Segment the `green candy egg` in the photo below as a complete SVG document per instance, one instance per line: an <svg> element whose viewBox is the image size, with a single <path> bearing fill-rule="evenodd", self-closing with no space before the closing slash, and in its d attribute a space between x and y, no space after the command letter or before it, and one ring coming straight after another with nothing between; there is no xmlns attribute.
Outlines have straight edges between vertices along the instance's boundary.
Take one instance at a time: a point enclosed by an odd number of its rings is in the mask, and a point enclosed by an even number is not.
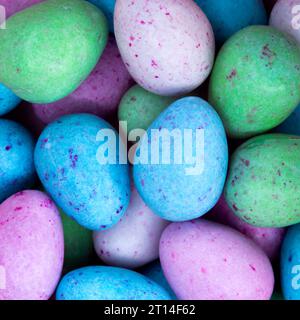
<svg viewBox="0 0 300 320"><path fill-rule="evenodd" d="M64 268L68 269L84 265L88 265L92 257L94 252L93 247L92 232L80 226L77 222L73 220L60 210L63 225L64 233L65 252L64 263Z"/></svg>
<svg viewBox="0 0 300 320"><path fill-rule="evenodd" d="M281 134L265 134L251 139L238 148L232 156L229 173L225 187L225 197L228 204L236 215L248 223L260 227L286 227L300 222L300 137Z"/></svg>
<svg viewBox="0 0 300 320"><path fill-rule="evenodd" d="M108 31L106 19L102 12L90 3L82 0L48 0L24 10L9 18L6 24L6 29L0 30L0 82L9 88L18 96L25 100L36 103L50 103L65 97L76 89L88 76L98 61L107 43Z"/></svg>
<svg viewBox="0 0 300 320"><path fill-rule="evenodd" d="M300 51L295 41L277 30L267 26L252 26L242 30L229 39L222 48L218 56L211 76L209 92L209 101L216 109L224 122L228 135L234 138L243 138L250 137L269 130L275 127L285 120L297 106L300 101Z"/></svg>
<svg viewBox="0 0 300 320"><path fill-rule="evenodd" d="M119 121L127 121L127 128L128 132L135 129L142 129L147 130L154 120L159 116L161 112L165 110L175 99L173 96L173 98L160 96L147 91L138 85L136 85L129 89L123 97L120 103L118 113Z"/></svg>

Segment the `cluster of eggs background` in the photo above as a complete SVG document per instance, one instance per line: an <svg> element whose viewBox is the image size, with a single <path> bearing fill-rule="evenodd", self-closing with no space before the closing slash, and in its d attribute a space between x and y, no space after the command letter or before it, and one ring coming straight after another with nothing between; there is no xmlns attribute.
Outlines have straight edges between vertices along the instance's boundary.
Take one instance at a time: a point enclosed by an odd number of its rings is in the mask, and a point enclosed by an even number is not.
<svg viewBox="0 0 300 320"><path fill-rule="evenodd" d="M282 287L284 299L300 299L300 292L294 286L294 267L300 264L300 186L298 181L300 174L300 107L300 30L290 27L293 17L291 8L300 4L300 0L150 0L14 0L0 0L7 13L6 29L0 31L0 129L0 271L5 270L5 287L0 286L0 299L49 299L56 292L57 300L80 299L268 299ZM205 129L204 170L200 175L187 175L188 165L114 164L100 165L96 158L101 142L96 139L99 129L118 130L117 121L127 121L127 130L144 129L149 133L151 129ZM152 143L150 134L142 138L139 145L141 149ZM121 158L123 148L117 148L116 158ZM282 281L277 274L278 264Z"/></svg>

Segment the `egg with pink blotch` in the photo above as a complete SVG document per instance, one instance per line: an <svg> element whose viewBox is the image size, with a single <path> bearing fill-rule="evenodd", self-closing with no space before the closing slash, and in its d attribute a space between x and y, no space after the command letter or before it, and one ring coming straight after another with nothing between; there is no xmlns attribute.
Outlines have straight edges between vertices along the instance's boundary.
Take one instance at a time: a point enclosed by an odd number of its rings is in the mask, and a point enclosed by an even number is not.
<svg viewBox="0 0 300 320"><path fill-rule="evenodd" d="M10 16L31 6L39 3L43 1L44 0L0 0L0 5L4 7L6 11L6 18L10 17Z"/></svg>
<svg viewBox="0 0 300 320"><path fill-rule="evenodd" d="M192 0L141 0L137 1L127 0L117 0L114 15L114 24L116 40L123 59L130 73L137 83L145 89L156 94L167 96L174 96L189 93L202 84L210 73L214 59L215 43L214 36L210 22L197 4Z"/></svg>
<svg viewBox="0 0 300 320"><path fill-rule="evenodd" d="M225 197L224 199L223 195L208 217L214 221L227 225L239 231L245 235L250 238L259 246L260 246L272 261L276 259L279 255L281 247L282 242L285 234L285 228L262 228L253 226L247 223L235 215L229 207L226 202Z"/></svg>
<svg viewBox="0 0 300 320"><path fill-rule="evenodd" d="M232 228L216 223L204 220L198 220L184 223L174 223L168 226L163 233L160 242L160 259L164 274L177 297L182 300L269 300L272 294L274 285L274 276L271 264L265 253L251 240Z"/></svg>
<svg viewBox="0 0 300 320"><path fill-rule="evenodd" d="M104 231L94 232L94 246L97 253L103 262L115 266L129 268L136 268L144 265L157 259L159 255L159 242L162 232L169 223L154 214L145 204L134 187L132 187L132 192L129 206L125 214L118 224L109 229Z"/></svg>
<svg viewBox="0 0 300 320"><path fill-rule="evenodd" d="M98 63L88 78L82 83L80 87L68 96L56 102L48 104L33 104L31 108L27 112L33 113L34 117L47 124L52 122L61 116L69 114L82 113L90 113L101 117L107 120L111 120L117 113L118 105L122 97L125 93L134 83L123 62L118 49L114 38L110 37L106 48Z"/></svg>
<svg viewBox="0 0 300 320"><path fill-rule="evenodd" d="M59 281L63 265L64 253L64 243L62 223L58 210L50 198L42 192L29 190L20 192L10 197L0 205L0 300L46 300L50 298L54 292Z"/></svg>

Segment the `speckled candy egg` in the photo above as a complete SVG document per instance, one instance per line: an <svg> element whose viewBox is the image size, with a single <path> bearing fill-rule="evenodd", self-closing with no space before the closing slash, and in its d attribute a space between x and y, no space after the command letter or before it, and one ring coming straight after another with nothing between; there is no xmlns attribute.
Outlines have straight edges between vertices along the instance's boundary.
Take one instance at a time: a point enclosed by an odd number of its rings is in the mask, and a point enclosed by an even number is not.
<svg viewBox="0 0 300 320"><path fill-rule="evenodd" d="M299 187L300 167L300 137L280 134L269 134L256 137L251 139L238 148L234 154L231 161L229 173L225 188L225 196L227 202L235 214L250 224L261 227L283 227L295 224L300 222L300 191Z"/></svg>
<svg viewBox="0 0 300 320"><path fill-rule="evenodd" d="M153 262L145 267L141 270L142 274L149 278L160 285L162 287L170 294L172 300L177 300L177 298L167 281L163 273L163 271L159 260Z"/></svg>
<svg viewBox="0 0 300 320"><path fill-rule="evenodd" d="M21 99L15 95L12 91L4 86L5 85L0 84L0 116L1 116L9 112L15 108L21 101Z"/></svg>
<svg viewBox="0 0 300 320"><path fill-rule="evenodd" d="M274 130L279 133L283 133L295 135L299 135L300 137L300 105L298 105L298 106L288 118Z"/></svg>
<svg viewBox="0 0 300 320"><path fill-rule="evenodd" d="M134 169L134 180L138 191L147 205L157 214L166 220L175 221L185 221L200 217L209 211L217 202L222 192L226 175L228 158L226 137L222 122L212 107L202 99L195 97L188 97L176 101L163 112L151 125L142 139L136 153ZM165 142L173 135L172 142L165 144L159 144L161 134L165 135ZM170 153L169 159L165 156ZM149 157L145 155L148 151Z"/></svg>
<svg viewBox="0 0 300 320"><path fill-rule="evenodd" d="M126 212L118 224L108 230L96 232L94 234L94 245L97 253L101 260L110 265L127 268L136 268L146 264L158 258L159 254L159 242L161 234L167 225L168 223L157 216L148 208L140 197L135 188L132 188L130 203Z"/></svg>
<svg viewBox="0 0 300 320"><path fill-rule="evenodd" d="M56 293L56 299L59 300L169 300L170 296L164 289L154 282L142 275L133 271L112 267L95 266L83 268L73 271L68 274L61 280Z"/></svg>
<svg viewBox="0 0 300 320"><path fill-rule="evenodd" d="M35 181L35 171L33 158L34 146L34 142L32 137L28 131L19 124L9 120L0 119L0 202L1 202L13 194L24 189L32 186Z"/></svg>
<svg viewBox="0 0 300 320"><path fill-rule="evenodd" d="M160 95L172 96L190 92L202 84L209 74L213 65L214 55L214 35L209 21L196 3L191 0L142 0L138 1L124 0L117 0L114 15L115 36L123 59L129 71L138 84L147 90Z"/></svg>
<svg viewBox="0 0 300 320"><path fill-rule="evenodd" d="M95 66L102 53L107 41L108 30L105 18L101 11L91 4L82 0L48 0L24 10L9 18L6 23L6 29L0 32L0 66L1 70L0 81L18 96L27 101L38 103L49 103L61 99L72 92L84 81Z"/></svg>
<svg viewBox="0 0 300 320"><path fill-rule="evenodd" d="M215 221L229 226L239 231L245 235L250 238L259 246L260 246L267 255L272 261L276 259L279 255L280 250L282 241L284 237L285 232L285 228L263 228L255 227L249 224L235 215L229 207L226 202L224 197L222 197L217 204L213 209L210 218Z"/></svg>
<svg viewBox="0 0 300 320"><path fill-rule="evenodd" d="M113 32L114 32L114 12L115 4L116 0L87 0L98 7L105 15L108 21L110 31Z"/></svg>
<svg viewBox="0 0 300 320"><path fill-rule="evenodd" d="M98 64L90 75L81 85L78 89L65 98L50 104L33 104L31 110L35 115L45 123L50 123L59 117L67 114L82 113L91 113L97 115L106 119L110 119L116 116L118 105L123 95L130 87L134 83L125 66L121 58L117 47L114 38L111 37Z"/></svg>
<svg viewBox="0 0 300 320"><path fill-rule="evenodd" d="M128 169L128 165L119 164L119 153L117 147L115 163L104 163L97 155L102 153L101 146L110 148L111 139L107 145L103 141L107 129L118 140L118 135L108 123L93 115L83 114L65 116L48 125L39 138L35 151L35 166L41 181L46 189L58 205L65 213L72 217L81 225L92 230L103 230L117 223L125 212L129 202L130 192L130 185Z"/></svg>
<svg viewBox="0 0 300 320"><path fill-rule="evenodd" d="M281 257L281 284L283 292L284 298L287 300L300 300L300 249L299 245L300 241L300 226L299 224L290 228L287 233L283 243Z"/></svg>
<svg viewBox="0 0 300 320"><path fill-rule="evenodd" d="M88 264L93 256L93 247L92 232L89 230L81 226L75 221L64 213L65 212L59 211L62 219L64 234L64 244L65 248L64 265L64 269L70 269L75 267L79 267Z"/></svg>
<svg viewBox="0 0 300 320"><path fill-rule="evenodd" d="M62 269L64 248L63 233L62 225L58 210L50 198L43 193L38 191L22 191L12 196L0 205L0 300L46 300L50 298L54 291L59 280Z"/></svg>
<svg viewBox="0 0 300 320"><path fill-rule="evenodd" d="M254 242L235 230L219 224L202 220L189 222L172 224L166 228L161 238L160 251L160 259L165 276L178 298L184 300L263 300L270 299L273 291L274 277L271 263L265 254Z"/></svg>
<svg viewBox="0 0 300 320"><path fill-rule="evenodd" d="M42 2L44 0L0 0L0 5L4 6L6 10L6 18L10 17L12 15L29 7L35 4Z"/></svg>
<svg viewBox="0 0 300 320"><path fill-rule="evenodd" d="M300 0L278 0L273 9L271 14L270 21L270 25L278 29L291 35L296 39L299 44L300 42Z"/></svg>
<svg viewBox="0 0 300 320"><path fill-rule="evenodd" d="M136 85L129 89L123 97L120 103L118 113L119 121L125 121L127 126L128 133L135 129L140 129L147 130L150 125L160 114L163 111L173 102L174 102L174 98L161 96L152 93L144 89L138 85Z"/></svg>
<svg viewBox="0 0 300 320"><path fill-rule="evenodd" d="M240 30L250 25L260 25L267 24L267 14L262 0L194 0L196 2L207 16L212 25L217 43L221 44L227 40L231 36Z"/></svg>
<svg viewBox="0 0 300 320"><path fill-rule="evenodd" d="M236 138L243 138L253 136L273 128L285 120L297 106L300 101L300 51L295 41L274 28L266 26L251 26L240 31L225 43L217 58L210 82L210 96L209 100L216 109L221 117L230 136Z"/></svg>

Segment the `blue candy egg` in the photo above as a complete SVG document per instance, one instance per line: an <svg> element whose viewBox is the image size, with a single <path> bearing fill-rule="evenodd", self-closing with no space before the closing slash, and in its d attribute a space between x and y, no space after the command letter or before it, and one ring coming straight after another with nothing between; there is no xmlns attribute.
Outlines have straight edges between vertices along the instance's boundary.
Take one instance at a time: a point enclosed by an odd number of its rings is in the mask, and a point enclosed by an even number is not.
<svg viewBox="0 0 300 320"><path fill-rule="evenodd" d="M109 28L110 32L114 33L114 11L116 0L87 0L91 3L97 6L105 15L108 21Z"/></svg>
<svg viewBox="0 0 300 320"><path fill-rule="evenodd" d="M15 108L21 101L21 99L15 95L12 91L4 86L5 85L0 84L0 116L1 116L9 112Z"/></svg>
<svg viewBox="0 0 300 320"><path fill-rule="evenodd" d="M216 41L219 45L223 44L228 38L240 30L251 25L262 25L267 24L267 14L262 0L195 0L196 2L201 8L211 22L215 35Z"/></svg>
<svg viewBox="0 0 300 320"><path fill-rule="evenodd" d="M165 277L159 260L153 262L142 269L142 274L144 275L158 284L162 287L169 293L172 300L177 300L177 297L168 283Z"/></svg>
<svg viewBox="0 0 300 320"><path fill-rule="evenodd" d="M94 115L86 114L77 114L63 116L46 127L39 138L35 151L35 163L37 172L44 187L58 205L68 215L72 217L81 225L92 230L104 230L116 224L121 218L125 212L129 203L130 193L130 184L128 164L119 164L119 155L118 135L108 123ZM99 161L98 153L111 146L116 153L116 161L112 162ZM107 131L114 134L115 140L104 140L101 133ZM108 154L108 159L114 159Z"/></svg>
<svg viewBox="0 0 300 320"><path fill-rule="evenodd" d="M96 266L94 267L87 267L75 270L64 276L59 285L56 294L56 299L59 300L170 300L169 294L161 287L153 281L138 273L125 269L113 267Z"/></svg>
<svg viewBox="0 0 300 320"><path fill-rule="evenodd" d="M275 131L281 133L285 133L295 135L300 135L300 104L289 117L280 125L275 129Z"/></svg>
<svg viewBox="0 0 300 320"><path fill-rule="evenodd" d="M29 188L34 184L36 175L35 176L35 171L33 159L34 147L34 141L30 133L20 125L12 121L8 120L0 119L0 203L16 192Z"/></svg>
<svg viewBox="0 0 300 320"><path fill-rule="evenodd" d="M300 237L300 224L290 227L285 238L282 246L281 257L281 282L283 294L286 300L300 300Z"/></svg>
<svg viewBox="0 0 300 320"><path fill-rule="evenodd" d="M157 214L164 219L172 221L184 221L199 218L210 210L216 203L220 197L224 186L228 162L228 151L225 131L222 123L217 113L206 101L196 97L187 97L177 101L169 106L153 123L142 138L137 150L134 161L134 181L138 191L146 204Z"/></svg>

